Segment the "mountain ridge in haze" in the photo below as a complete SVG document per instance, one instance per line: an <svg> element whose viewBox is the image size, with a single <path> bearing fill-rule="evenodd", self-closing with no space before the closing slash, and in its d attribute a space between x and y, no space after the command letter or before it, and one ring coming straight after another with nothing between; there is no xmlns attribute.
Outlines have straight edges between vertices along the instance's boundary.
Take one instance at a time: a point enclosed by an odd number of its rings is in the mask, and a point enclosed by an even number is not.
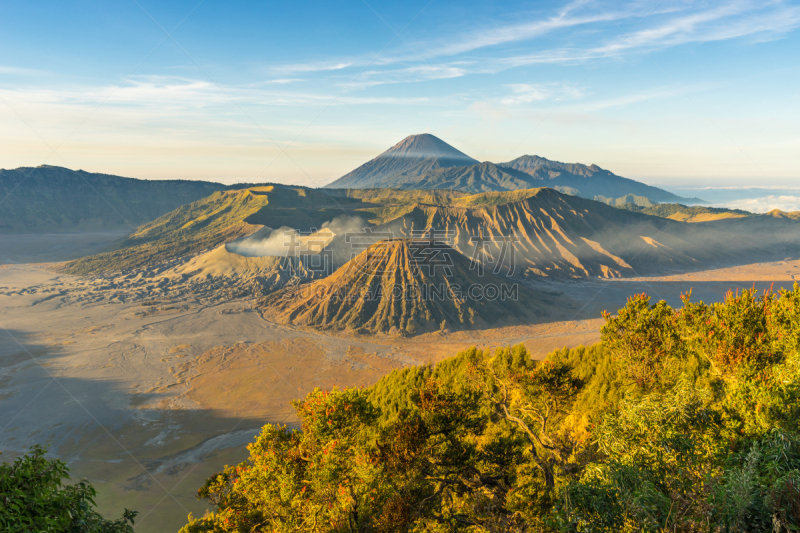
<svg viewBox="0 0 800 533"><path fill-rule="evenodd" d="M506 163L479 162L431 134L410 135L388 150L342 177L325 186L327 188L372 188L431 189L453 189L473 193L516 190L543 187L550 187L565 193L592 199L624 197L630 195L646 197L655 202L705 203L697 198L684 198L659 188L619 176L594 164L564 163L537 156L524 155Z"/></svg>
<svg viewBox="0 0 800 533"><path fill-rule="evenodd" d="M191 203L230 187L219 183L190 180L144 180L47 165L36 167L22 167L15 169L0 169L0 233L56 232L132 228L155 219L183 205Z"/></svg>
<svg viewBox="0 0 800 533"><path fill-rule="evenodd" d="M543 182L540 186L546 186L559 189L568 188L574 188L580 191L582 197L594 199L598 196L620 197L629 195L642 196L660 203L664 202L693 201L699 203L705 203L698 198L684 198L659 188L617 175L594 164L586 165L578 163L564 163L547 159L539 156L523 155L511 161L499 164L500 167L517 170ZM626 191L622 194L617 194L616 191Z"/></svg>

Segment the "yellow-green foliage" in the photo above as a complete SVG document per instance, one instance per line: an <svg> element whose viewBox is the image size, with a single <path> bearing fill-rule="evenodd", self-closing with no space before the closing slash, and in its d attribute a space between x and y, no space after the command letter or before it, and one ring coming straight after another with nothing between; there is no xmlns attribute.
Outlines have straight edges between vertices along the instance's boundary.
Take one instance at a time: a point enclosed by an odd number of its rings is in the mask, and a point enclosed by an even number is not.
<svg viewBox="0 0 800 533"><path fill-rule="evenodd" d="M391 189L348 189L343 191L346 196L352 198L358 198L365 202L387 205L413 205L417 204L443 206L480 207L493 206L523 200L536 195L540 188L472 194L454 190L413 190Z"/></svg>
<svg viewBox="0 0 800 533"><path fill-rule="evenodd" d="M374 224L381 224L397 218L410 212L417 206L444 206L477 208L482 207L492 207L514 202L521 201L536 195L542 189L531 189L501 192L492 192L472 194L451 190L411 190L389 189L349 189L345 191L348 197L361 199L364 203L379 204L360 208L359 212L364 213L364 217Z"/></svg>
<svg viewBox="0 0 800 533"><path fill-rule="evenodd" d="M639 202L619 202L615 203L607 201L611 199L602 199L600 200L620 208L660 217L689 222L701 222L726 218L754 216L749 212L737 209L715 208L696 205L692 206L687 206L680 204L673 203L652 205L639 205Z"/></svg>
<svg viewBox="0 0 800 533"><path fill-rule="evenodd" d="M527 189L511 191L497 192L489 192L476 194L459 198L453 200L452 205L462 207L492 207L514 202L522 201L537 195L544 189L535 187L534 189Z"/></svg>
<svg viewBox="0 0 800 533"><path fill-rule="evenodd" d="M424 385L426 381L433 380L445 389L461 393L468 385L463 379L468 365L476 362L485 354L473 347L441 362L433 366L408 367L403 369L395 370L385 376L376 384L368 389L370 400L380 409L383 419L387 422L395 419L401 411L412 409L412 397L415 391Z"/></svg>
<svg viewBox="0 0 800 533"><path fill-rule="evenodd" d="M543 362L534 362L523 346L485 352L472 348L438 364L395 371L369 389L313 393L295 405L304 427L297 431L267 426L247 461L211 478L200 494L217 507L211 515L190 522L186 532L208 531L521 532L537 531L658 532L796 532L800 521L800 286L761 295L752 290L729 294L723 303L708 305L685 298L680 310L635 295L615 317L607 314L600 345L553 351Z"/></svg>
<svg viewBox="0 0 800 533"><path fill-rule="evenodd" d="M366 203L373 203L383 205L412 205L417 204L440 205L451 205L453 200L469 195L460 191L450 190L416 190L386 189L382 188L380 189L346 189L342 191L344 195L350 198L357 198Z"/></svg>
<svg viewBox="0 0 800 533"><path fill-rule="evenodd" d="M402 204L363 208L358 209L358 214L371 224L378 225L393 220L409 213L414 210L417 204Z"/></svg>
<svg viewBox="0 0 800 533"><path fill-rule="evenodd" d="M548 355L547 360L561 360L571 368L574 376L582 381L583 385L576 399L574 410L588 421L601 413L605 410L617 405L626 390L630 390L624 375L612 354L601 344L597 344L587 347L581 346L572 349L566 348L555 351Z"/></svg>

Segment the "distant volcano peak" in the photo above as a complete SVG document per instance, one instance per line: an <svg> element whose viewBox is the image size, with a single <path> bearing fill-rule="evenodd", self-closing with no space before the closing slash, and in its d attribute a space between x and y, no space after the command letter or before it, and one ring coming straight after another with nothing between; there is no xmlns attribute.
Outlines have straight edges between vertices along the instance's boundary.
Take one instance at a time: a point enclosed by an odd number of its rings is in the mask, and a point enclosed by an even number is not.
<svg viewBox="0 0 800 533"><path fill-rule="evenodd" d="M463 159L466 164L472 164L475 160L432 134L423 133L423 134L410 135L383 153L380 157L386 156L393 157L441 158Z"/></svg>
<svg viewBox="0 0 800 533"><path fill-rule="evenodd" d="M326 186L332 188L400 187L402 180L416 177L437 169L473 165L479 162L435 136L427 133L409 136L365 164Z"/></svg>
<svg viewBox="0 0 800 533"><path fill-rule="evenodd" d="M545 187L554 188L568 194L604 201L633 195L646 198L651 202L678 202L703 203L697 199L686 199L662 189L619 176L594 164L565 163L534 155L524 155L505 163L480 162L470 157L432 134L424 133L409 136L376 157L326 186L328 188L357 189L381 188L417 190L448 189L472 193L517 190Z"/></svg>

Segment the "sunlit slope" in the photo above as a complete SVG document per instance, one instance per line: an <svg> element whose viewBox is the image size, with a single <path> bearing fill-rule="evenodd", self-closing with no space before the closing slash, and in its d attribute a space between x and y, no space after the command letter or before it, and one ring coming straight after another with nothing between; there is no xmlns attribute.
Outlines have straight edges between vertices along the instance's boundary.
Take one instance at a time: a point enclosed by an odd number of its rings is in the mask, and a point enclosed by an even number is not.
<svg viewBox="0 0 800 533"><path fill-rule="evenodd" d="M661 215L656 217L557 192L547 188L473 194L437 190L425 191L321 189L272 185L218 193L175 210L141 227L118 245L117 250L75 261L68 266L71 273L85 273L146 267L164 261L209 250L263 228L293 228L306 232L337 220L347 220L347 230L336 229L337 235L326 242L334 269L349 260L354 252L346 233L372 225L374 236L365 240L370 244L387 237L419 237L433 230L463 254L478 259L504 275L564 278L613 278L691 270L775 259L775 254L791 253L800 241L793 215L770 214L734 219L691 224L662 217L690 213L695 219L707 212L714 216L731 216L739 213L717 213L711 208L643 208ZM770 243L778 243L780 247L770 250Z"/></svg>
<svg viewBox="0 0 800 533"><path fill-rule="evenodd" d="M269 196L269 205L255 213L248 219L248 223L261 225L271 228L289 227L306 231L311 228L319 228L326 222L340 216L353 216L357 215L355 210L366 206L362 200L334 194L327 190L285 185L272 185L250 190L258 194L263 194Z"/></svg>
<svg viewBox="0 0 800 533"><path fill-rule="evenodd" d="M324 192L359 199L366 203L375 203L383 205L394 204L409 204L422 203L440 205L449 205L452 200L470 195L470 193L454 190L409 190L393 188L365 188L361 189L329 189Z"/></svg>
<svg viewBox="0 0 800 533"><path fill-rule="evenodd" d="M206 198L180 207L157 219L138 228L118 245L116 250L74 261L68 265L68 271L78 274L139 268L167 260L204 251L252 233L261 227L279 228L285 226L296 228L318 227L335 217L354 213L355 208L365 205L360 200L338 197L306 188L270 185L216 193Z"/></svg>
<svg viewBox="0 0 800 533"><path fill-rule="evenodd" d="M694 269L706 266L736 262L739 249L749 243L732 246L732 235L710 228L700 228L682 223L617 209L601 203L561 194L549 188L516 192L520 199L509 199L506 193L490 193L462 198L456 201L478 205L491 204L493 200L512 200L505 203L475 208L418 206L398 219L377 227L374 231L387 231L399 236L421 235L433 228L436 232L449 237L454 248L469 256L474 255L477 241L483 245L487 264L500 265L500 272L562 278L602 277L606 278L623 277L674 270ZM513 256L503 249L512 244L514 248Z"/></svg>
<svg viewBox="0 0 800 533"><path fill-rule="evenodd" d="M190 203L229 187L218 183L187 180L143 180L44 165L36 168L20 168L0 171L0 233L23 233L92 231L131 228L153 220L182 205Z"/></svg>
<svg viewBox="0 0 800 533"><path fill-rule="evenodd" d="M361 200L364 204L358 207L359 215L374 224L382 224L409 213L417 206L437 206L484 207L499 205L527 198L536 193L536 189L532 189L474 194L455 190L442 189L420 190L386 189L331 189L330 193Z"/></svg>
<svg viewBox="0 0 800 533"><path fill-rule="evenodd" d="M324 272L318 269L309 268L308 264L309 260L308 256L288 257L271 256L249 257L230 252L224 244L196 256L165 274L167 276L178 276L184 279L205 280L212 280L218 278L233 278L245 283L255 283L261 286L264 291L271 291L282 287L293 280L311 280L322 276Z"/></svg>
<svg viewBox="0 0 800 533"><path fill-rule="evenodd" d="M453 199L450 204L455 207L492 207L520 201L526 200L541 193L541 188L518 190L499 192L487 192L467 195ZM551 192L558 194L554 191Z"/></svg>
<svg viewBox="0 0 800 533"><path fill-rule="evenodd" d="M705 207L706 206L688 206L674 203L640 206L633 203L624 203L616 206L621 208L642 213L678 221L693 223L700 222L706 222L731 218L738 218L754 216L754 214L746 211L734 209Z"/></svg>
<svg viewBox="0 0 800 533"><path fill-rule="evenodd" d="M181 207L148 224L143 225L121 242L117 250L73 261L67 267L69 272L79 274L102 271L121 270L140 267L210 248L253 232L258 227L244 221L269 203L265 194L256 194L246 189L237 191L219 192L201 200Z"/></svg>
<svg viewBox="0 0 800 533"><path fill-rule="evenodd" d="M787 212L777 209L775 209L765 214L765 215L773 218L786 219L796 220L800 221L800 211Z"/></svg>
<svg viewBox="0 0 800 533"><path fill-rule="evenodd" d="M266 297L259 305L265 317L283 323L337 330L349 329L361 332L412 333L444 327L461 329L531 319L540 314L545 305L535 293L505 278L471 267L470 260L448 246L404 239L394 239L374 244L326 278L306 285L285 288Z"/></svg>
<svg viewBox="0 0 800 533"><path fill-rule="evenodd" d="M141 226L109 252L73 261L67 266L70 272L79 274L140 268L186 255L205 251L252 233L261 227L276 229L284 227L297 229L305 232L341 217L358 217L364 221L350 224L363 227L392 220L410 212L418 205L454 204L463 205L488 205L505 202L529 193L518 191L491 196L471 195L455 191L390 191L378 189L352 190L324 190L278 185L267 185L245 189L214 193L208 197L180 207L154 221ZM334 243L337 266L350 259L350 251L342 248L343 236Z"/></svg>

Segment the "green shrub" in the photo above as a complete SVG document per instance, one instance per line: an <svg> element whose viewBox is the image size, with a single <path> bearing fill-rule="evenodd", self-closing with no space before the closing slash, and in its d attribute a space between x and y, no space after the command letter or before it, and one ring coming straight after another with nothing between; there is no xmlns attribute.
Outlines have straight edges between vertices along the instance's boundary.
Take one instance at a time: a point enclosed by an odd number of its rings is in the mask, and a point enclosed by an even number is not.
<svg viewBox="0 0 800 533"><path fill-rule="evenodd" d="M132 533L134 520L137 513L126 509L121 518L113 521L105 519L94 510L96 490L87 482L82 480L73 485L64 485L63 480L69 478L68 469L62 461L46 459L46 449L34 445L29 452L12 463L0 464L0 530L7 532Z"/></svg>
<svg viewBox="0 0 800 533"><path fill-rule="evenodd" d="M396 370L368 389L313 393L294 405L304 425L300 431L266 426L248 461L212 477L199 494L217 507L214 512L189 524L183 531L456 532L728 532L800 532L800 288L758 294L754 289L728 294L723 302L709 305L683 297L683 307L675 310L664 302L652 304L646 295L635 295L615 317L606 312L600 345L558 350L535 362L522 344L489 352L471 348L437 364Z"/></svg>

